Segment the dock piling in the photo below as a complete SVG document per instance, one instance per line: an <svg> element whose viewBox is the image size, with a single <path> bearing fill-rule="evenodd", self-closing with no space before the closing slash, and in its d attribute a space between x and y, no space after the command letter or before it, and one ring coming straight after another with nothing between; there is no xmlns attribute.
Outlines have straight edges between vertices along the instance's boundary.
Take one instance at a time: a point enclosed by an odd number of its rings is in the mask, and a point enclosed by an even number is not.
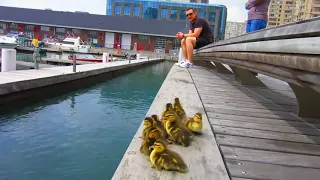
<svg viewBox="0 0 320 180"><path fill-rule="evenodd" d="M37 59L37 58L39 55L39 49L37 48L36 47L33 54L34 68L35 69L39 70L37 69L39 69L39 65Z"/></svg>
<svg viewBox="0 0 320 180"><path fill-rule="evenodd" d="M73 55L73 72L76 72L76 55Z"/></svg>

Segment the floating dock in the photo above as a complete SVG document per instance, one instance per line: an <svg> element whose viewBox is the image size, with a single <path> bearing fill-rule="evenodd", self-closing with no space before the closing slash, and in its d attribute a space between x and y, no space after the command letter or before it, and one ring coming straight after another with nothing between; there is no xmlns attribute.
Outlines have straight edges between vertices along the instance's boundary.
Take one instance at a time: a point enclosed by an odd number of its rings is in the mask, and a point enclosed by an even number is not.
<svg viewBox="0 0 320 180"><path fill-rule="evenodd" d="M142 135L143 123L139 128L123 157L112 179L116 180L123 179L130 180L153 179L184 179L203 180L208 179L221 180L230 179L234 180L255 179L282 179L299 180L303 179L314 180L320 178L320 119L302 118L297 116L298 104L294 94L287 83L262 75L257 76L268 87L257 87L239 84L232 74L219 74L212 68L197 66L187 69L174 66L169 73L153 102L146 116L154 114L161 115L166 103L173 102L174 97L179 97L188 117L192 117L197 112L203 113L204 135L196 137L192 142L190 147L184 147L176 145L169 145L169 149L173 150L180 154L188 166L190 172L184 173L153 169L146 156L142 155L139 150L142 140L138 137Z"/></svg>

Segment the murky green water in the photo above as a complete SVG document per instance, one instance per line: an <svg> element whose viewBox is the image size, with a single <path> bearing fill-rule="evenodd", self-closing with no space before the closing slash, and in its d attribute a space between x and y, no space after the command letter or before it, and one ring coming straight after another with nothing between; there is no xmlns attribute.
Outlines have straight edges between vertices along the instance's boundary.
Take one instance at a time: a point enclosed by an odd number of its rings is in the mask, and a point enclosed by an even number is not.
<svg viewBox="0 0 320 180"><path fill-rule="evenodd" d="M106 180L111 178L134 135L167 74L172 67L172 63L167 62L157 64L148 66L135 71L107 81L89 88L47 99L40 103L29 106L12 114L0 116L0 179L19 180Z"/></svg>

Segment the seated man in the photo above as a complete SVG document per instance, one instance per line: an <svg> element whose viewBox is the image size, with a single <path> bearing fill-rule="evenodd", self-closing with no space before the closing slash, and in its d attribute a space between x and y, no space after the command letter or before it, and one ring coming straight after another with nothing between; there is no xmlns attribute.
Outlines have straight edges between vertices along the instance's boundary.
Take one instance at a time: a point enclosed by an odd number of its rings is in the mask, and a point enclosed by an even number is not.
<svg viewBox="0 0 320 180"><path fill-rule="evenodd" d="M196 12L195 12L193 8L188 8L186 12L187 17L190 22L190 29L188 34L183 34L182 32L178 32L177 35L177 39L181 40L181 46L183 53L184 57L186 61L184 61L177 63L176 64L187 68L192 67L193 63L192 64L193 50L197 49L214 42L214 36L211 28L206 20L198 16Z"/></svg>

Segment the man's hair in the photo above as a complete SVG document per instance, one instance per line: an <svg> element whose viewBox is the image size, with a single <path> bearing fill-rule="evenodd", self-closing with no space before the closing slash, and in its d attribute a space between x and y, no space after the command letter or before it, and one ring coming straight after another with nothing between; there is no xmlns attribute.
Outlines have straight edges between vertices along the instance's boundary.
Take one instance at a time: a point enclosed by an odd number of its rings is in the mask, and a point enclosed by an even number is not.
<svg viewBox="0 0 320 180"><path fill-rule="evenodd" d="M192 8L187 8L186 11L193 10L193 12L197 12Z"/></svg>

